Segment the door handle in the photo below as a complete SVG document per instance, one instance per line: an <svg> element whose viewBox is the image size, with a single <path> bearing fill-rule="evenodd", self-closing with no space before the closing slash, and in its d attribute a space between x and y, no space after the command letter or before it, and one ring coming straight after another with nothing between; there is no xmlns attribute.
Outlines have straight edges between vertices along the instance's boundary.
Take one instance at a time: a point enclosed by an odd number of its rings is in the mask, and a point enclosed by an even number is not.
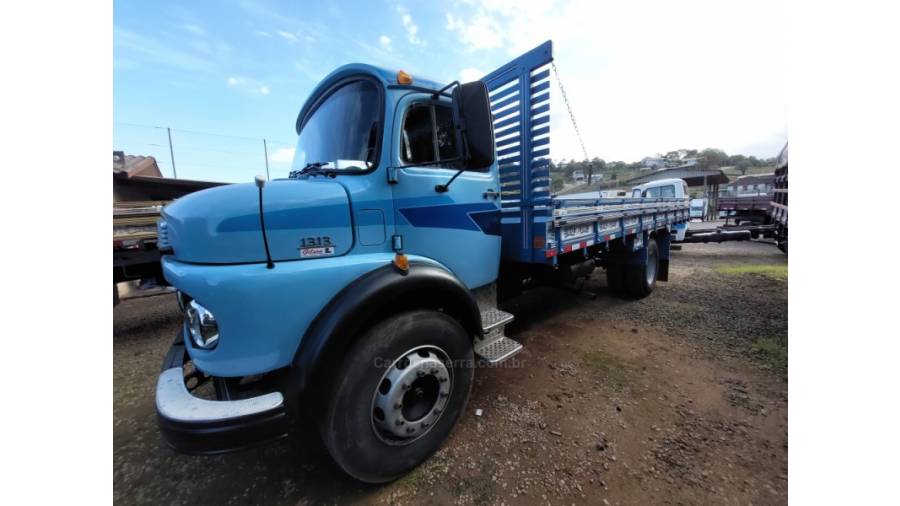
<svg viewBox="0 0 900 506"><path fill-rule="evenodd" d="M484 192L483 197L486 199L497 199L500 195L500 193L491 189L489 189Z"/></svg>

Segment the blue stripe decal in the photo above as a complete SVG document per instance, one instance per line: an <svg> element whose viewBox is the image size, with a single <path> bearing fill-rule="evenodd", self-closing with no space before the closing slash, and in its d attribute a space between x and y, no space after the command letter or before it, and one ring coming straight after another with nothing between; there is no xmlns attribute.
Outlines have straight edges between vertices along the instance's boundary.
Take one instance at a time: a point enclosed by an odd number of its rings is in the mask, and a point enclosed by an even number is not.
<svg viewBox="0 0 900 506"><path fill-rule="evenodd" d="M410 224L415 227L444 228L477 231L481 231L489 235L499 235L499 220L500 212L494 204L487 203L458 204L402 208L399 211Z"/></svg>
<svg viewBox="0 0 900 506"><path fill-rule="evenodd" d="M500 220L501 214L499 210L495 209L494 210L475 212L469 214L470 218L475 221L485 235L492 235L501 236L501 227Z"/></svg>

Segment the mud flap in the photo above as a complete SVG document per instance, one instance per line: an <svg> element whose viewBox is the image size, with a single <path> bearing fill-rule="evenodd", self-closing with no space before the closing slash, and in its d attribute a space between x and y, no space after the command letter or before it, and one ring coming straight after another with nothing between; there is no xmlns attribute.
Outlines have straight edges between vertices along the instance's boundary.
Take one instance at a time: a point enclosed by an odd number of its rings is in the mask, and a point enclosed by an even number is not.
<svg viewBox="0 0 900 506"><path fill-rule="evenodd" d="M657 281L668 282L669 264L671 245L671 236L668 232L658 233L655 239L657 243L659 256L659 262L657 276Z"/></svg>

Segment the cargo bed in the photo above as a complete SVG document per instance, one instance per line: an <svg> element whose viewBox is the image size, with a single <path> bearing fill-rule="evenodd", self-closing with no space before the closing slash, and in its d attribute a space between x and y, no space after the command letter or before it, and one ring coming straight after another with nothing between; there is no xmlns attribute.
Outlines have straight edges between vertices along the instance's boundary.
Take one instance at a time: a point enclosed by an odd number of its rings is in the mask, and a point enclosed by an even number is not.
<svg viewBox="0 0 900 506"><path fill-rule="evenodd" d="M550 193L550 95L552 60L552 43L548 41L483 78L489 90L500 174L501 206L502 256L503 262L555 264L560 256L593 246L608 247L607 242L632 236L640 231L653 231L689 221L689 199L610 198L588 199L554 199Z"/></svg>

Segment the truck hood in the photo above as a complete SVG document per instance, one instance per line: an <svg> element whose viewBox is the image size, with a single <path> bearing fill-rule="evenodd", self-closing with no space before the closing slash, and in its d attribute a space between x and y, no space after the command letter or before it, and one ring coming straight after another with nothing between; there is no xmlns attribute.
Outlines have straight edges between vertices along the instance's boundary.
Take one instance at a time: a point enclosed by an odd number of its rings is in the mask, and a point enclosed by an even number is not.
<svg viewBox="0 0 900 506"><path fill-rule="evenodd" d="M181 261L196 263L219 264L264 262L266 258L260 223L258 187L251 183L212 188L185 196L165 207L162 213L165 231L161 231L160 241L172 248L174 257ZM312 180L278 180L267 183L263 191L263 204L266 230L271 254L274 261L341 255L349 250L353 242L349 198L345 188L335 180L316 179Z"/></svg>

